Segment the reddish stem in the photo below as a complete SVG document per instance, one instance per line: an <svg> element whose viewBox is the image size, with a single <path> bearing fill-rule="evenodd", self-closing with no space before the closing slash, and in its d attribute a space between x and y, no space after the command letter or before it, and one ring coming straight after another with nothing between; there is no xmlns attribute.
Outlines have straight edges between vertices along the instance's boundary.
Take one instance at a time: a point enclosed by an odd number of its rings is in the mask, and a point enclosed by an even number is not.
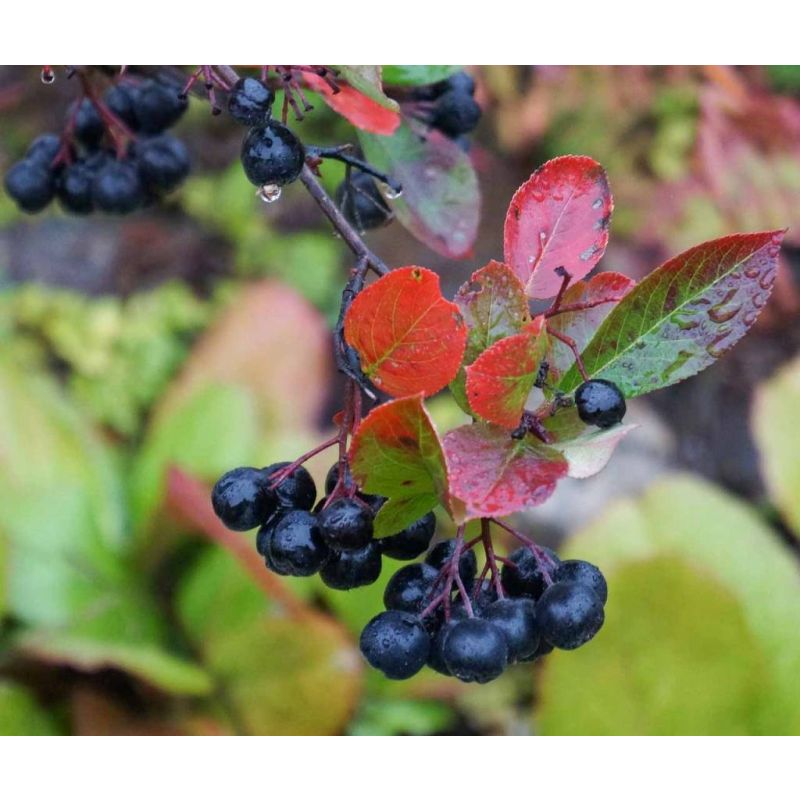
<svg viewBox="0 0 800 800"><path fill-rule="evenodd" d="M544 317L549 318L560 314L587 310L605 304L618 302L623 298L618 295L613 297L606 297L593 300L563 305L560 305L556 308L551 308L544 312Z"/></svg>
<svg viewBox="0 0 800 800"><path fill-rule="evenodd" d="M531 551L535 558L543 575L545 583L549 586L553 582L549 572L556 565L552 558L540 547L536 543L501 520L497 518L491 517L490 521L510 534L520 541ZM508 562L515 568L514 562Z"/></svg>
<svg viewBox="0 0 800 800"><path fill-rule="evenodd" d="M578 349L575 340L568 336L552 328L545 323L545 326L548 333L569 347L574 356L577 367L584 381L588 381L589 377Z"/></svg>

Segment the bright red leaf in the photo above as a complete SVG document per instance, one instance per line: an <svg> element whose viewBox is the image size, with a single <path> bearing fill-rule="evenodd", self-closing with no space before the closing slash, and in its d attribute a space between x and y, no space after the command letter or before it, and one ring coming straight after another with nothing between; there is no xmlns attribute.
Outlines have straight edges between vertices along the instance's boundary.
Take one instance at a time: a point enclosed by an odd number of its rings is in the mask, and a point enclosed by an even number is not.
<svg viewBox="0 0 800 800"><path fill-rule="evenodd" d="M483 419L509 429L517 428L529 394L532 389L548 346L547 335L541 328L541 318L528 325L524 332L500 340L483 352L466 370L467 377L466 388L467 398L471 409Z"/></svg>
<svg viewBox="0 0 800 800"><path fill-rule="evenodd" d="M464 504L465 509L463 517L459 522L486 516L503 516L541 504L552 494L558 480L567 474L568 463L559 452L540 443L530 435L521 440L512 439L507 430L479 423L460 427L445 435L444 443L449 475L451 496Z"/></svg>
<svg viewBox="0 0 800 800"><path fill-rule="evenodd" d="M344 329L346 342L356 349L360 357L362 370L379 389L395 397L418 394L432 395L455 378L464 352L466 337L466 327L457 306L442 296L438 274L424 268L409 266L394 270L358 294L346 316Z"/></svg>
<svg viewBox="0 0 800 800"><path fill-rule="evenodd" d="M325 103L359 129L373 133L385 135L391 135L397 128L401 122L400 114L383 106L348 84L341 83L339 92L335 94L331 87L320 77L311 73L306 73L304 77L307 84L322 97Z"/></svg>
<svg viewBox="0 0 800 800"><path fill-rule="evenodd" d="M514 195L507 213L504 232L505 261L518 275L525 285L527 294L536 299L556 296L563 279L556 270L563 268L576 280L581 279L593 269L605 251L608 239L608 230L613 204L605 172L597 162L585 156L562 156L543 164Z"/></svg>

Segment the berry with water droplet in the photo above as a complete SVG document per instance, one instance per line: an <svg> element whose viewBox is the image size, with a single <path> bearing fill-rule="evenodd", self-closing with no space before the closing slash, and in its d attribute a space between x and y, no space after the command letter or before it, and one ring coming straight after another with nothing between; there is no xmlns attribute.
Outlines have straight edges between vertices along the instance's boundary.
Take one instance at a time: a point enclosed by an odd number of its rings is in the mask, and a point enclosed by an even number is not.
<svg viewBox="0 0 800 800"><path fill-rule="evenodd" d="M508 646L504 635L500 628L485 619L469 618L457 622L446 634L442 646L442 657L445 665L452 675L465 682L487 683L501 675L508 663Z"/></svg>
<svg viewBox="0 0 800 800"><path fill-rule="evenodd" d="M625 398L617 385L610 381L602 379L593 379L585 382L579 386L575 393L575 402L580 419L587 424L594 425L603 429L612 427L622 420L626 412Z"/></svg>
<svg viewBox="0 0 800 800"><path fill-rule="evenodd" d="M4 181L4 185L7 192L21 210L30 213L35 213L46 207L53 197L55 190L55 179L52 171L46 166L37 161L26 159L13 165L6 175Z"/></svg>
<svg viewBox="0 0 800 800"><path fill-rule="evenodd" d="M249 467L239 467L224 474L217 482L212 491L212 505L216 514L229 529L240 531L249 530L265 522L275 509L277 503L275 495L270 488L267 479L262 470Z"/></svg>
<svg viewBox="0 0 800 800"><path fill-rule="evenodd" d="M399 680L410 678L424 666L430 649L430 639L419 619L406 612L391 610L380 613L369 622L362 632L360 639L360 650L370 665L384 673L389 678Z"/></svg>
<svg viewBox="0 0 800 800"><path fill-rule="evenodd" d="M293 509L281 516L275 527L268 546L268 551L276 566L292 576L309 576L319 571L329 556L329 550L322 537L316 516L304 510Z"/></svg>
<svg viewBox="0 0 800 800"><path fill-rule="evenodd" d="M584 585L592 589L604 605L607 601L608 591L607 583L600 569L589 562L581 560L562 561L555 573L554 578L555 582L573 581Z"/></svg>
<svg viewBox="0 0 800 800"><path fill-rule="evenodd" d="M556 647L567 650L576 649L590 640L600 629L604 621L604 614L602 601L595 592L587 586L573 581L566 581L553 584L543 593L536 606L536 613L541 634L544 639Z"/></svg>
<svg viewBox="0 0 800 800"><path fill-rule="evenodd" d="M373 538L373 515L371 510L368 506L356 499L343 497L333 501L319 512L319 517L323 535L327 543L335 550L355 550L365 547Z"/></svg>
<svg viewBox="0 0 800 800"><path fill-rule="evenodd" d="M255 127L250 130L243 143L240 158L246 175L249 181L259 187L267 185L282 186L296 180L302 169L305 158L305 152L301 143L291 130L279 123L272 121L266 124Z"/></svg>
<svg viewBox="0 0 800 800"><path fill-rule="evenodd" d="M556 554L546 548L540 548L544 555L539 558L529 547L521 547L509 554L509 563L504 564L501 571L501 580L505 592L512 597L530 597L534 599L538 599L553 579L553 575L560 562Z"/></svg>
<svg viewBox="0 0 800 800"><path fill-rule="evenodd" d="M389 581L384 592L384 604L387 609L395 609L417 614L423 611L432 598L433 587L438 575L438 570L425 563L416 563L405 566L396 572Z"/></svg>
<svg viewBox="0 0 800 800"><path fill-rule="evenodd" d="M356 550L346 551L332 551L328 560L320 572L320 576L325 584L331 588L339 590L347 590L374 583L380 575L382 566L382 559L380 549L376 541L371 541L364 547Z"/></svg>
<svg viewBox="0 0 800 800"><path fill-rule="evenodd" d="M275 97L273 91L263 82L250 76L238 80L229 93L227 108L232 117L243 125L252 126L263 123L269 117Z"/></svg>
<svg viewBox="0 0 800 800"><path fill-rule="evenodd" d="M336 191L336 201L348 221L360 231L368 230L380 227L388 223L393 217L393 213L383 198L374 179L365 173L358 173L340 184Z"/></svg>
<svg viewBox="0 0 800 800"><path fill-rule="evenodd" d="M278 505L287 509L296 509L309 510L313 508L316 497L316 485L310 473L302 465L296 467L292 472L281 480L273 489L276 496ZM275 477L278 472L289 466L290 462L278 462L264 468L264 473L270 484L274 482Z"/></svg>
<svg viewBox="0 0 800 800"><path fill-rule="evenodd" d="M436 520L434 513L430 512L397 533L380 539L380 544L383 554L389 557L400 560L411 560L418 557L428 549L435 530Z"/></svg>

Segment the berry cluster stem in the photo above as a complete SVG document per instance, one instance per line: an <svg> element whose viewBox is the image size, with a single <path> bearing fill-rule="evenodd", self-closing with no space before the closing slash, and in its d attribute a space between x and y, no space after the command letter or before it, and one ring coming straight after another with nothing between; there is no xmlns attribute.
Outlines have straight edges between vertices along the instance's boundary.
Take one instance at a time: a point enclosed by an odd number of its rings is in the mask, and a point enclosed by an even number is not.
<svg viewBox="0 0 800 800"><path fill-rule="evenodd" d="M539 565L543 575L545 583L549 586L552 582L550 575L550 570L554 565L553 560L549 557L545 551L529 538L499 519L493 517L488 520L510 534L522 543L526 547L530 550ZM507 562L513 567L513 562Z"/></svg>

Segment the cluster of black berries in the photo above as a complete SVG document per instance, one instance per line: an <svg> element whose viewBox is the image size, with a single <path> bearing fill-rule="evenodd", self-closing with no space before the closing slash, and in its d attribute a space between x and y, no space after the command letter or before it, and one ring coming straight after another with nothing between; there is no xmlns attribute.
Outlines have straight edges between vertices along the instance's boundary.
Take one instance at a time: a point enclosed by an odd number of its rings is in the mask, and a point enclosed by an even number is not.
<svg viewBox="0 0 800 800"><path fill-rule="evenodd" d="M481 116L481 110L474 98L475 83L472 77L465 72L459 72L443 81L423 87L417 87L412 94L413 99L419 102L420 110L418 116L431 127L436 129L450 138L456 140L467 149L470 143L465 138L477 125Z"/></svg>
<svg viewBox="0 0 800 800"><path fill-rule="evenodd" d="M435 516L429 513L399 533L377 540L373 538L373 518L386 498L358 493L348 472L341 482L338 462L331 468L326 478L326 495L315 506L316 486L308 471L300 465L287 471L288 462L281 462L262 469L243 467L232 470L221 477L212 491L212 503L216 513L227 527L241 532L259 526L256 545L268 568L280 575L308 576L319 572L324 583L333 589L346 590L373 583L380 577L383 556L404 560L414 559L427 550L435 529Z"/></svg>
<svg viewBox="0 0 800 800"><path fill-rule="evenodd" d="M55 196L63 208L70 213L87 214L95 210L123 215L142 207L178 187L189 173L190 163L187 149L179 139L165 133L184 113L188 102L175 84L156 80L140 80L124 79L108 89L100 101L85 97L70 109L67 129L64 135L44 134L34 141L21 161L12 166L5 178L5 189L23 211L34 213L44 209ZM120 149L112 145L121 141L125 143L123 156L119 157Z"/></svg>
<svg viewBox="0 0 800 800"><path fill-rule="evenodd" d="M297 179L305 161L305 151L303 145L290 129L271 118L272 107L275 99L274 93L265 82L247 76L237 81L228 96L228 111L235 120L250 128L242 146L240 158L245 173L250 182L264 190L264 199L271 199L278 195L272 194L281 187Z"/></svg>
<svg viewBox="0 0 800 800"><path fill-rule="evenodd" d="M621 422L626 412L626 404L624 396L618 387L612 382L602 379L593 379L585 382L579 386L575 393L575 402L580 419L587 424L594 425L603 429L609 428Z"/></svg>
<svg viewBox="0 0 800 800"><path fill-rule="evenodd" d="M436 605L436 594L441 591L441 570L454 554L454 540L436 545L423 562L401 568L391 579L383 596L386 610L371 620L361 634L361 650L370 664L392 679L406 679L417 673L424 665L465 682L486 683L498 677L510 663L530 661L552 651L554 647L570 650L587 643L602 627L608 587L599 569L585 561L560 561L550 550L524 547L513 552L501 572L502 597L498 597L497 587L488 579L476 587L477 561L471 549L459 558L458 575L472 599L469 609L457 595L451 599L448 618L443 604Z"/></svg>

